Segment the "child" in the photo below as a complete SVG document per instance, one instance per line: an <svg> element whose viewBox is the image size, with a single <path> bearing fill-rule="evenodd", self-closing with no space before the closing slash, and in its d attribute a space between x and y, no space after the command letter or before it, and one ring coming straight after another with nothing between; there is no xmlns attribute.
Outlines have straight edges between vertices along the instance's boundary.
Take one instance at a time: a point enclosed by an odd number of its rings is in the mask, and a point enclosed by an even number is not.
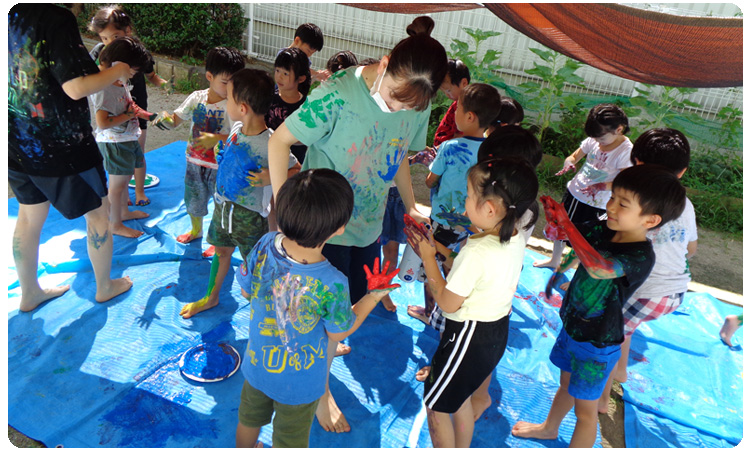
<svg viewBox="0 0 745 450"><path fill-rule="evenodd" d="M179 313L185 320L200 312L218 306L221 287L229 269L231 256L237 246L244 259L256 243L268 230L267 216L268 211L263 197L268 188L254 187L247 177L251 172L268 165L268 141L273 131L267 128L264 116L269 107L273 82L266 72L253 69L242 69L232 75L228 82L226 110L230 119L234 124L227 142L217 155L219 162L216 178L215 206L207 237L208 243L215 246L215 254L212 260L207 295L198 301L185 305ZM300 169L300 164L291 156L289 163L291 168Z"/></svg>
<svg viewBox="0 0 745 450"><path fill-rule="evenodd" d="M410 235L409 243L416 247L423 261L432 294L445 319L445 327L438 347L433 357L431 370L425 379L424 398L433 447L470 447L475 418L481 415L490 403L473 404L471 395L489 381L506 348L509 328L509 316L521 269L526 243L517 229L517 221L535 200L538 192L538 181L533 169L524 160L514 159L485 161L477 164L468 171L466 211L473 224L480 232L470 237L456 258L446 281L442 276L436 259L433 239L414 234Z"/></svg>
<svg viewBox="0 0 745 450"><path fill-rule="evenodd" d="M625 340L621 347L621 356L612 378L624 383L627 378L627 366L632 336L636 328L643 322L653 320L676 310L681 303L691 278L687 260L695 254L697 246L697 232L694 207L686 197L685 208L681 216L647 233L647 237L652 243L655 254L655 264L649 277L623 306ZM631 151L630 161L636 165L653 164L668 168L680 178L686 172L690 159L690 147L686 138L680 131L668 128L659 128L646 131L636 140ZM613 381L610 379L599 405L599 413L606 413Z"/></svg>
<svg viewBox="0 0 745 450"><path fill-rule="evenodd" d="M112 233L124 237L135 238L141 236L144 232L125 226L122 221L150 217L147 213L140 211L129 211L127 204L129 182L136 168L142 167L144 159L143 152L138 141L140 133L134 106L127 87L121 79L91 96L97 128L95 133L98 146L104 158L104 166L109 176L110 228ZM139 42L130 37L121 37L110 43L101 53L99 60L101 69L107 69L117 62L123 62L134 68L140 68L147 63L147 52Z"/></svg>
<svg viewBox="0 0 745 450"><path fill-rule="evenodd" d="M654 263L652 244L646 239L647 232L680 215L685 205L685 190L675 175L667 169L644 165L624 170L613 181L611 198L607 204L607 221L586 222L575 227L561 205L547 197L542 197L548 223L556 227L573 245L573 252L569 253L549 282L547 292L560 272L565 270L577 257L581 263L571 281L560 310L563 327L551 352L550 359L561 371L560 384L547 417L542 424L517 422L512 429L512 434L519 437L556 440L560 423L573 406L577 420L569 447L593 447L597 426L598 401L620 355L620 345L623 341L622 308L625 302L644 281L650 272Z"/></svg>
<svg viewBox="0 0 745 450"><path fill-rule="evenodd" d="M322 50L324 43L324 38L321 29L316 25L312 23L306 23L299 25L295 32L293 41L288 48L298 48L307 56L309 67L312 65L310 58L315 53ZM327 80L331 73L327 70L316 71L312 68L310 69L312 81L317 81L321 82Z"/></svg>
<svg viewBox="0 0 745 450"><path fill-rule="evenodd" d="M572 222L576 224L596 219L605 212L605 206L610 196L610 185L617 174L631 165L629 158L632 146L631 141L624 136L629 130L628 120L622 109L612 104L599 104L592 108L585 123L585 132L588 136L576 151L566 158L563 169L555 175L559 176L575 168L580 160L587 155L587 160L580 171L569 181L562 202ZM553 245L553 253L549 260L534 262L534 267L543 267L556 268L560 263L565 243L558 239Z"/></svg>
<svg viewBox="0 0 745 450"><path fill-rule="evenodd" d="M262 426L270 423L274 412L272 447L308 447L310 430L319 400L324 393L330 358L326 352L329 340L338 341L352 334L362 323L384 294L399 285L388 285L396 272L386 275L379 274L376 266L373 273L368 272L368 293L354 306L350 306L347 278L330 264L321 253L328 238L342 233L352 213L354 197L351 187L343 176L330 169L311 169L289 178L283 185L276 198L277 219L283 233L273 232L264 235L254 248L237 276L244 297L249 298L251 308L248 345L245 353L242 371L245 378L241 399L236 436L237 447L255 447Z"/></svg>
<svg viewBox="0 0 745 450"><path fill-rule="evenodd" d="M410 158L410 163L414 164L418 163L428 166L434 158L440 145L446 141L452 139L461 135L455 123L455 113L457 109L457 102L462 90L470 83L470 72L468 68L461 60L449 59L447 65L447 75L440 86L440 90L453 102L446 112L436 130L432 148L428 147Z"/></svg>
<svg viewBox="0 0 745 450"><path fill-rule="evenodd" d="M485 133L487 137L498 128L510 125L515 125L519 126L524 118L524 112L522 106L514 99L507 97L502 97L500 112L496 119L491 123Z"/></svg>
<svg viewBox="0 0 745 450"><path fill-rule="evenodd" d="M309 61L305 54L297 48L288 48L280 51L275 59L274 68L274 81L276 85L269 109L265 117L266 125L274 131L283 123L285 119L302 105L310 88L310 74ZM291 152L302 165L307 147L301 144L296 144L291 147Z"/></svg>
<svg viewBox="0 0 745 450"><path fill-rule="evenodd" d="M118 37L133 36L133 25L129 16L118 6L111 5L100 8L92 18L88 27L90 31L98 34L102 41L91 50L90 55L96 62L104 47ZM147 93L145 79L157 87L163 86L168 87L168 82L157 75L154 70L154 60L148 51L148 62L142 67L140 72L131 79L132 87L131 95L136 105L147 111ZM143 156L143 166L135 168L135 206L147 206L150 202L149 198L145 195L144 184L146 176L146 163ZM145 152L148 120L141 118L137 118L141 132L138 140L143 151Z"/></svg>
<svg viewBox="0 0 745 450"><path fill-rule="evenodd" d="M327 63L327 70L332 74L340 70L350 67L359 65L356 56L350 51L345 50L337 53L330 58Z"/></svg>
<svg viewBox="0 0 745 450"><path fill-rule="evenodd" d="M465 211L465 201L467 193L466 173L477 161L479 147L484 140L483 135L485 129L498 114L501 102L499 92L490 84L476 83L464 87L457 101L457 108L454 115L457 129L463 136L443 143L430 167L430 171L424 183L432 190L431 201L432 208L431 217L435 240L452 250L467 237L468 231L449 222L448 218L455 214L462 215ZM438 331L442 331L440 321L430 319L434 311L434 301L425 282L424 288L425 298L425 307L409 305L408 314L424 322L432 324ZM435 313L435 318L440 317L439 313Z"/></svg>
<svg viewBox="0 0 745 450"><path fill-rule="evenodd" d="M194 91L171 115L166 112L161 112L154 124L162 129L171 129L186 121L192 121L191 133L188 139L186 150L187 167L186 168L184 201L191 220L191 230L177 237L177 242L188 243L202 236L203 218L208 212L208 202L215 191L215 178L218 170L213 148L217 141L225 139L232 126L226 113L227 84L231 75L245 67L245 59L237 49L224 47L215 47L208 52L206 60L206 77L209 82L209 89Z"/></svg>

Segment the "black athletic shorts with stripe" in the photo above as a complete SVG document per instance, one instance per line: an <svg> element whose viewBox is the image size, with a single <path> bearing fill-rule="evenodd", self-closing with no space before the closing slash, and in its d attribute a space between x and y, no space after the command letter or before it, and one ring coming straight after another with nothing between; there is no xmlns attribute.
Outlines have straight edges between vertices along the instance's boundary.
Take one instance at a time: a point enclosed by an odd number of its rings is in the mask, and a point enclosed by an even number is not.
<svg viewBox="0 0 745 450"><path fill-rule="evenodd" d="M509 327L509 314L496 322L482 322L469 320L462 322L447 319L440 343L432 359L430 375L425 381L424 392L424 402L426 407L434 411L451 414L456 412L462 405L493 372L504 353L507 342Z"/></svg>

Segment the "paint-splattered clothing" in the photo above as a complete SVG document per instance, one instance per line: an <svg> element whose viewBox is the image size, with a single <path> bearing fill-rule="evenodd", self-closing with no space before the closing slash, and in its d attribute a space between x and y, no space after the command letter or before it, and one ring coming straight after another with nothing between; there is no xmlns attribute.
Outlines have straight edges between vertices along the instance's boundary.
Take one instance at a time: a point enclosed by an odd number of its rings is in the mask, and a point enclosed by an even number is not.
<svg viewBox="0 0 745 450"><path fill-rule="evenodd" d="M624 274L620 278L606 279L591 278L583 264L578 267L572 279L561 307L560 314L566 332L573 339L579 342L588 342L598 347L621 344L624 339L624 333L622 309L623 305L647 278L654 264L655 257L651 242L614 243L610 241L616 232L608 228L605 221L583 223L577 226L590 245L600 253L604 258L615 261L622 266Z"/></svg>
<svg viewBox="0 0 745 450"><path fill-rule="evenodd" d="M608 152L601 152L596 139L587 137L580 145L581 151L587 155L583 166L567 184L567 189L577 200L594 207L604 209L611 195L611 191L603 190L591 195L581 191L592 185L599 183L612 181L620 171L631 166L630 153L633 145L631 141L627 138L616 148Z"/></svg>
<svg viewBox="0 0 745 450"><path fill-rule="evenodd" d="M447 140L439 148L436 156L430 167L431 172L440 177L438 185L432 189L431 201L433 218L443 225L448 224L437 218L437 214L444 210L449 211L455 208L454 212L461 215L465 214L465 202L467 195L467 172L477 161L478 149L485 138L465 137Z"/></svg>
<svg viewBox="0 0 745 450"><path fill-rule="evenodd" d="M253 249L246 262L241 265L237 277L240 287L249 294L250 308L249 340L242 366L242 372L251 385L279 403L294 405L309 403L321 397L325 390L327 363L328 332L337 333L349 330L356 320L348 296L347 279L327 261L310 264L304 264L291 260L284 251L281 241L284 236L276 232L270 232L262 237ZM289 280L298 280L298 295L274 295L273 291L280 289Z"/></svg>
<svg viewBox="0 0 745 450"><path fill-rule="evenodd" d="M127 100L128 99L126 87L112 84L95 93L90 96L94 111L96 113L101 110L107 112L109 117L117 116L126 112L129 107ZM111 143L137 141L141 133L137 117L133 117L126 121L116 126L105 128L97 127L94 132L97 142Z"/></svg>
<svg viewBox="0 0 745 450"><path fill-rule="evenodd" d="M365 247L376 241L381 232L388 191L402 161L409 149L417 151L425 147L427 124L430 108L420 112L411 110L388 113L382 112L373 99L362 75L362 66L336 72L325 82L311 92L306 102L285 121L287 128L299 141L309 147L302 169L329 168L341 173L350 183L354 192L354 208L352 216L343 235L332 238L329 242L335 245Z"/></svg>
<svg viewBox="0 0 745 450"><path fill-rule="evenodd" d="M242 122L236 122L233 127L222 151L221 161L217 172L216 189L216 194L225 199L253 211L260 213L266 217L269 195L265 205L265 192L270 191L272 187L253 187L247 179L248 171L258 171L260 167L268 168L268 141L273 133L273 129L267 129L257 135L251 136L246 135L240 130L243 126ZM292 167L298 162L291 154L288 168Z"/></svg>
<svg viewBox="0 0 745 450"><path fill-rule="evenodd" d="M455 122L455 112L457 108L457 101L454 101L446 112L436 130L432 145L437 148L444 142L453 138L456 132L458 132L456 123Z"/></svg>
<svg viewBox="0 0 745 450"><path fill-rule="evenodd" d="M306 97L302 97L298 102L290 104L283 100L279 94L277 86L275 89L272 99L269 110L265 116L266 125L273 130L277 130L280 125L295 111L304 103ZM302 165L308 147L302 144L295 144L291 146L291 154L295 156Z"/></svg>
<svg viewBox="0 0 745 450"><path fill-rule="evenodd" d="M8 13L8 168L31 175L48 176L66 176L83 172L101 164L102 158L93 136L87 99L72 100L62 89L62 84L73 79L97 73L98 69L90 57L80 38L75 18L68 10L57 6L37 4L16 4Z"/></svg>
<svg viewBox="0 0 745 450"><path fill-rule="evenodd" d="M208 168L217 169L213 148L206 149L194 146L194 140L198 138L202 132L217 134L228 134L232 126L226 110L227 100L221 100L220 102L207 104L209 89L194 92L173 112L184 121L191 121L191 131L188 138L186 150L186 156L187 162Z"/></svg>

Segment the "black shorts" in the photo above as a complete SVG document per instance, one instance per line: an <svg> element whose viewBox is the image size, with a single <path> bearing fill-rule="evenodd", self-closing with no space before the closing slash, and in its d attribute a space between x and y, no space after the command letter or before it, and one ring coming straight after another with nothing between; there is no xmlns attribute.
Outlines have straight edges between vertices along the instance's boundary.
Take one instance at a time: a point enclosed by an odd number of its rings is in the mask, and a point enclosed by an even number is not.
<svg viewBox="0 0 745 450"><path fill-rule="evenodd" d="M509 329L509 315L494 322L465 321L459 322L448 319L438 347L432 359L430 374L425 381L424 392L424 403L430 410L451 414L456 412L462 405L493 372L504 353L506 347Z"/></svg>
<svg viewBox="0 0 745 450"><path fill-rule="evenodd" d="M584 203L575 198L567 188L561 201L572 223L577 224L590 221L597 221L599 217L607 212L603 209L597 208Z"/></svg>
<svg viewBox="0 0 745 450"><path fill-rule="evenodd" d="M100 207L102 203L101 199L107 195L106 178L103 166L100 162L97 166L77 174L59 177L34 176L8 169L8 180L11 188L20 204L31 205L39 204L48 201L67 219L74 219Z"/></svg>

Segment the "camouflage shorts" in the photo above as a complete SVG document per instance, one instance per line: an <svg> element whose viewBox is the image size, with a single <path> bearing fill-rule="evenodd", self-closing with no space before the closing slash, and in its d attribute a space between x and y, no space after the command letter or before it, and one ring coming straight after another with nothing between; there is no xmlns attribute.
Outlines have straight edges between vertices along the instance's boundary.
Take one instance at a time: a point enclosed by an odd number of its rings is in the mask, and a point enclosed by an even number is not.
<svg viewBox="0 0 745 450"><path fill-rule="evenodd" d="M207 242L217 247L238 247L244 260L256 243L268 230L268 221L258 213L227 200L219 204L216 200L212 218L207 235Z"/></svg>

